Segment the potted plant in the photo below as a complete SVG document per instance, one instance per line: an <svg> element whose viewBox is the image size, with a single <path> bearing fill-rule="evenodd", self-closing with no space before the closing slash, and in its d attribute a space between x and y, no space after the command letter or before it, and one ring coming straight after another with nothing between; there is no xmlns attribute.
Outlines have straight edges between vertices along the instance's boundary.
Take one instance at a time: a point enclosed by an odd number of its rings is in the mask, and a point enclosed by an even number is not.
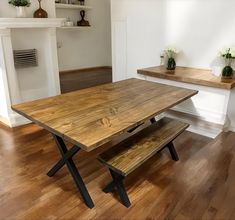
<svg viewBox="0 0 235 220"><path fill-rule="evenodd" d="M167 47L164 51L165 54L167 59L167 64L166 66L167 70L174 71L176 68L176 63L175 58L177 53L178 55L179 51L175 48L173 47Z"/></svg>
<svg viewBox="0 0 235 220"><path fill-rule="evenodd" d="M29 0L10 0L9 3L10 4L16 7L17 16L18 18L22 18L26 17L26 12L25 8L30 6L30 4Z"/></svg>
<svg viewBox="0 0 235 220"><path fill-rule="evenodd" d="M224 57L225 62L225 66L222 71L222 78L225 79L229 79L233 78L233 69L231 65L232 65L232 62L235 58L235 48L229 47L227 48L225 48L219 52L220 55L223 59Z"/></svg>

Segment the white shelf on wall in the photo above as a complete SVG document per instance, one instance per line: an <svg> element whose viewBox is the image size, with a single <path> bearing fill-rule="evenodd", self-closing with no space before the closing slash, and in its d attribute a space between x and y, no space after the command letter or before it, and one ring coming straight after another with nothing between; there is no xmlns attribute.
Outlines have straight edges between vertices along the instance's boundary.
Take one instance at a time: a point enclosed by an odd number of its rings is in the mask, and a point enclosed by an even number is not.
<svg viewBox="0 0 235 220"><path fill-rule="evenodd" d="M84 30L91 29L91 26L83 26L85 27L79 26L74 26L70 27L59 27L56 29L63 30Z"/></svg>
<svg viewBox="0 0 235 220"><path fill-rule="evenodd" d="M0 18L0 28L43 28L58 27L62 26L62 23L67 19L63 18Z"/></svg>
<svg viewBox="0 0 235 220"><path fill-rule="evenodd" d="M86 10L91 10L92 8L92 7L84 5L67 4L57 3L55 5L57 9L71 9Z"/></svg>

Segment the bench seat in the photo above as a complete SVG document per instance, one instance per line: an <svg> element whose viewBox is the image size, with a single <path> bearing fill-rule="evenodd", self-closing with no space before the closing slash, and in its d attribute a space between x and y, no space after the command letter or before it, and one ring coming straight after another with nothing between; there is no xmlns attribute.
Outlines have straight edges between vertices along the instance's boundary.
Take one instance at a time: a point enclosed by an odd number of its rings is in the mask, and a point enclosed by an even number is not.
<svg viewBox="0 0 235 220"><path fill-rule="evenodd" d="M164 118L156 122L154 119L151 119L152 124L125 140L113 147L109 149L105 152L98 156L98 160L105 164L109 168L113 181L102 190L106 193L110 192L116 187L119 195L124 205L128 208L131 204L127 194L124 187L123 180L125 177L140 166L159 151L166 147L169 149L173 160L179 160L178 156L173 144L173 140L177 137L184 131L188 128L189 125L179 121L172 119L168 118Z"/></svg>
<svg viewBox="0 0 235 220"><path fill-rule="evenodd" d="M136 134L128 139L122 142L110 149L100 155L98 159L107 166L117 172L124 176L126 176L137 168L147 160L173 140L186 129L190 125L168 118L164 118L159 121L154 123Z"/></svg>

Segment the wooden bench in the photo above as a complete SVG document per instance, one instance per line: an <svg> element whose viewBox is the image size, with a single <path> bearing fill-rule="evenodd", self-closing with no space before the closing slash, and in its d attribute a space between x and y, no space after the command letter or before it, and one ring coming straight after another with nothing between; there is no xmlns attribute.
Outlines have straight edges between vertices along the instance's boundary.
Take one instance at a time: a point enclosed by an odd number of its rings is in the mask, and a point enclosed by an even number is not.
<svg viewBox="0 0 235 220"><path fill-rule="evenodd" d="M128 196L124 187L123 181L126 176L136 169L142 164L159 151L166 147L168 148L171 154L173 160L179 160L178 156L173 144L173 140L181 134L189 125L172 119L164 118L159 121L151 120L152 124L148 127L142 130L129 138L128 139L109 149L105 152L99 155L98 159L109 168L113 181L102 190L106 193L110 192L116 187L121 200L123 204L127 207L131 206Z"/></svg>

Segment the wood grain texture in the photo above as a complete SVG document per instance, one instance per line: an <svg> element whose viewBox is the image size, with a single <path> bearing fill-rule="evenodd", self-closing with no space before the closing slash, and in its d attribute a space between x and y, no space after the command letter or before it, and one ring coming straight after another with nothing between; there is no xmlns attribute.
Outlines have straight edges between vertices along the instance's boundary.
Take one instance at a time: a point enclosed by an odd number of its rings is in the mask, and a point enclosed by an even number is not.
<svg viewBox="0 0 235 220"><path fill-rule="evenodd" d="M138 73L144 75L159 78L171 80L199 85L230 90L235 87L235 78L233 79L225 81L227 82L222 82L220 77L218 77L214 76L211 72L211 70L193 68L183 67L177 67L175 71L173 72L169 71L163 66L158 66L156 67L152 67L138 70Z"/></svg>
<svg viewBox="0 0 235 220"><path fill-rule="evenodd" d="M112 82L112 69L113 68L104 66L105 67L97 67L81 69L74 70L62 71L60 73L60 78L61 92L64 93L70 92L87 88Z"/></svg>
<svg viewBox="0 0 235 220"><path fill-rule="evenodd" d="M128 175L160 150L165 146L176 138L180 134L186 129L187 129L189 125L172 119L164 118L159 121L140 131L128 139L120 143L112 148L101 154L98 158L100 161L115 171L119 173L124 176Z"/></svg>
<svg viewBox="0 0 235 220"><path fill-rule="evenodd" d="M191 97L197 93L197 91L174 87L136 79L130 79L114 83L108 84L65 94L58 96L17 105L13 106L12 109L51 132L74 144L79 146L86 151L90 151L108 142L114 137L119 135L159 114Z"/></svg>
<svg viewBox="0 0 235 220"><path fill-rule="evenodd" d="M0 219L9 220L39 220L64 219L68 220L83 219L112 220L110 219L137 220L149 219L190 220L235 220L235 205L234 201L235 195L235 133L230 132L222 134L214 140L189 132L185 132L176 139L175 146L180 156L180 161L176 163L169 159L170 155L167 149L155 155L127 178L125 184L130 199L133 203L131 208L127 209L120 203L117 195L103 193L102 189L112 180L106 168L95 158L103 151L108 149L108 144L103 148L99 148L89 153L82 151L73 158L82 176L96 205L94 209L89 210L82 201L72 178L65 167L55 177L49 178L45 174L59 157L54 141L48 132L33 124L14 129L10 129L0 125Z"/></svg>

